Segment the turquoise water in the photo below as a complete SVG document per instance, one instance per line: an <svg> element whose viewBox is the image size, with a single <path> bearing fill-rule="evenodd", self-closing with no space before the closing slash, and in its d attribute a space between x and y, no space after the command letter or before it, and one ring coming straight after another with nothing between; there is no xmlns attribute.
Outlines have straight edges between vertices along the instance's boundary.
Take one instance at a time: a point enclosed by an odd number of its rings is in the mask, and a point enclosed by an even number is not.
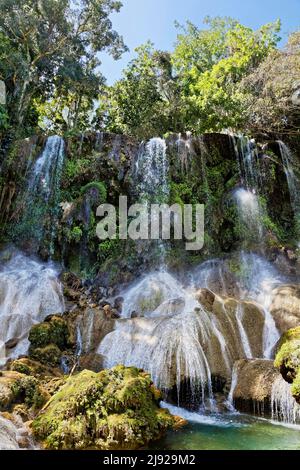
<svg viewBox="0 0 300 470"><path fill-rule="evenodd" d="M225 414L206 416L190 413L172 406L172 413L180 415L189 420L187 426L178 431L168 433L165 438L152 446L151 449L168 450L300 450L300 426L292 426L275 424L270 421L240 414Z"/></svg>

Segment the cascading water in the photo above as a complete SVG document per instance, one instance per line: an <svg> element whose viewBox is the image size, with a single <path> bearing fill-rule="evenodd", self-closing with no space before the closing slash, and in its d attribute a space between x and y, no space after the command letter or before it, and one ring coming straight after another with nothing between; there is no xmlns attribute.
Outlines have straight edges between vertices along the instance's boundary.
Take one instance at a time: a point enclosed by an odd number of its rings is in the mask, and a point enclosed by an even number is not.
<svg viewBox="0 0 300 470"><path fill-rule="evenodd" d="M37 243L41 242L45 234L45 226L47 225L49 236L49 246L51 251L56 229L58 215L60 184L64 160L64 140L58 136L50 136L47 140L44 150L33 166L28 182L26 192L22 196L21 206L22 216L17 228L14 228L15 236L31 241L35 239Z"/></svg>
<svg viewBox="0 0 300 470"><path fill-rule="evenodd" d="M248 241L257 241L262 240L263 234L263 229L261 209L257 197L252 191L240 188L234 192L234 197L237 205L243 240Z"/></svg>
<svg viewBox="0 0 300 470"><path fill-rule="evenodd" d="M29 331L33 324L43 321L48 314L61 313L64 311L64 302L62 288L57 278L58 274L53 263L41 263L16 251L13 256L7 261L3 260L0 269L0 319L1 323L0 336L0 348L3 354L2 359L2 366L6 361L8 357L17 357L22 354L26 354L29 343L27 338ZM5 354L5 344L10 340L17 344Z"/></svg>
<svg viewBox="0 0 300 470"><path fill-rule="evenodd" d="M106 357L105 366L110 367L119 363L140 367L150 372L156 385L165 391L175 386L179 397L181 384L188 378L192 396L199 399L199 403L204 404L205 398L212 398L211 376L208 361L201 344L209 341L212 328L212 323L208 315L202 308L200 313L194 310L201 307L189 292L184 290L178 281L166 272L158 272L147 276L134 286L124 295L123 314L123 319L117 321L116 329L105 337L100 346L98 352ZM132 313L140 317L130 319Z"/></svg>
<svg viewBox="0 0 300 470"><path fill-rule="evenodd" d="M291 151L282 141L278 141L279 148L284 169L287 180L290 195L291 203L295 218L295 221L297 226L297 230L299 231L300 225L300 183L294 172L295 163L293 155Z"/></svg>
<svg viewBox="0 0 300 470"><path fill-rule="evenodd" d="M231 134L232 143L233 147L236 157L239 169L241 181L244 187L248 190L253 192L257 192L261 184L261 180L260 167L259 162L258 153L255 141L249 139L245 136L241 135L236 136Z"/></svg>
<svg viewBox="0 0 300 470"><path fill-rule="evenodd" d="M141 201L152 203L162 203L167 201L169 195L168 172L169 167L166 152L167 148L166 143L162 138L153 138L147 143L145 148L143 147L139 153L134 172L134 176L137 183L137 193Z"/></svg>
<svg viewBox="0 0 300 470"><path fill-rule="evenodd" d="M120 363L137 366L144 369L150 373L156 385L163 390L168 391L175 388L179 402L182 388L188 383L191 404L211 408L213 403L212 376L220 371L230 376L234 361L239 358L252 358L252 346L245 327L251 313L244 311L243 305L239 302L227 305L220 296L216 300L219 306L215 311L208 311L196 298L197 292L194 281L186 288L168 272L153 272L146 276L122 294L123 301L122 319L117 320L115 330L106 336L100 344L97 352L105 357L105 367L111 367Z"/></svg>
<svg viewBox="0 0 300 470"><path fill-rule="evenodd" d="M297 404L291 393L291 385L289 384L280 376L275 381L272 387L271 403L272 405L272 418L273 420L289 424L300 424L300 405Z"/></svg>
<svg viewBox="0 0 300 470"><path fill-rule="evenodd" d="M219 294L257 302L261 306L265 319L264 323L263 342L263 357L268 359L272 357L274 347L279 339L280 335L276 327L275 321L269 311L272 299L272 291L279 285L287 281L265 258L254 253L248 253L242 250L235 257L223 260L219 259L211 260L200 265L194 272L192 276L193 285L198 287L202 286ZM240 322L240 316L243 314L237 312L237 321ZM240 330L242 336L243 332Z"/></svg>

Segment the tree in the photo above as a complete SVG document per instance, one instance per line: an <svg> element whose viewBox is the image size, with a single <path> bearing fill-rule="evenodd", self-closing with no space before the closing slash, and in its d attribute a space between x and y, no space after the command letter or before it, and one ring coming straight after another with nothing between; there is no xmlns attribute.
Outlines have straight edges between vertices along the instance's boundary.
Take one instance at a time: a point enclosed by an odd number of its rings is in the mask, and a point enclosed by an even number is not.
<svg viewBox="0 0 300 470"><path fill-rule="evenodd" d="M169 53L155 50L152 43L148 43L136 49L137 57L131 61L123 73L123 78L111 87L107 88L105 97L99 98L102 101L100 111L107 129L114 132L119 132L137 136L143 139L177 129L185 125L180 118L181 110L181 96L176 79L173 75L171 57Z"/></svg>
<svg viewBox="0 0 300 470"><path fill-rule="evenodd" d="M242 81L241 86L244 96L244 104L247 115L247 123L250 130L256 132L286 133L293 135L299 135L300 121L300 31L290 35L287 46L282 50L275 50L249 75Z"/></svg>
<svg viewBox="0 0 300 470"><path fill-rule="evenodd" d="M8 108L12 124L19 127L23 125L33 100L44 96L45 100L51 97L56 88L58 92L60 87L66 87L58 77L65 79L70 82L75 67L82 78L87 70L90 76L99 63L95 58L100 51L107 50L115 58L119 58L121 54L126 48L121 37L112 28L112 24L109 17L112 12L119 11L122 5L119 1L107 0L0 0L0 38L1 42L0 49L1 60L0 67L0 78L5 81L8 92ZM93 71L88 67L93 62Z"/></svg>
<svg viewBox="0 0 300 470"><path fill-rule="evenodd" d="M239 84L243 77L252 71L274 50L279 39L280 22L268 24L255 31L240 24L234 20L227 18L223 19L219 18L212 19L208 18L204 21L210 28L202 31L189 22L183 34L179 34L173 57L174 67L178 72L187 105L190 110L187 128L197 132L220 130L227 128L238 128L243 121L244 116L242 105L243 98Z"/></svg>

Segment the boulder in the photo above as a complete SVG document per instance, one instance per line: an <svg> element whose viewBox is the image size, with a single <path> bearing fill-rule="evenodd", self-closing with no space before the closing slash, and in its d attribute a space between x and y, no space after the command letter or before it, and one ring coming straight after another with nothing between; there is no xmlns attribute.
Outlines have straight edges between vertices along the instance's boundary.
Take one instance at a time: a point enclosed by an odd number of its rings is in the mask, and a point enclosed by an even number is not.
<svg viewBox="0 0 300 470"><path fill-rule="evenodd" d="M160 438L167 430L176 424L175 418L166 410L159 408L160 393L153 385L149 375L135 368L126 368L122 366L118 366L113 369L100 372L84 371L69 378L66 382L50 400L32 424L33 434L47 449L99 449L103 450L124 449L134 449L142 447L150 441Z"/></svg>
<svg viewBox="0 0 300 470"><path fill-rule="evenodd" d="M245 359L235 362L236 385L233 391L233 400L235 408L240 411L250 413L269 416L271 415L272 388L276 379L280 378L280 373L274 366L272 361L261 359L246 360Z"/></svg>
<svg viewBox="0 0 300 470"><path fill-rule="evenodd" d="M278 330L283 333L290 329L295 327L300 326L300 285L283 285L273 290L272 295L272 300L270 308L270 312L275 320Z"/></svg>

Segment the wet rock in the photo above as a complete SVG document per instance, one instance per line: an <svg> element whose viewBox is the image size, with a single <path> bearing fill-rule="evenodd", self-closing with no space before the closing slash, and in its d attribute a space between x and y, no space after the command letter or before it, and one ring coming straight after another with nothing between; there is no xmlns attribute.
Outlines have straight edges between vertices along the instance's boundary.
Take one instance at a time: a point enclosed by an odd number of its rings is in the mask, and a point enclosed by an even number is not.
<svg viewBox="0 0 300 470"><path fill-rule="evenodd" d="M5 345L6 349L11 349L15 348L19 341L19 338L15 338L11 339L7 341L6 341Z"/></svg>
<svg viewBox="0 0 300 470"><path fill-rule="evenodd" d="M109 306L109 314L102 309L87 307L80 315L80 319L78 320L74 319L73 324L73 328L78 324L80 329L82 341L82 353L87 354L95 352L103 338L108 334L114 329L115 321L113 317L113 312Z"/></svg>
<svg viewBox="0 0 300 470"><path fill-rule="evenodd" d="M281 333L283 333L292 328L294 328L300 325L300 285L283 285L273 290L272 295L272 300L270 308L270 312L274 319L277 327Z"/></svg>
<svg viewBox="0 0 300 470"><path fill-rule="evenodd" d="M122 312L122 308L124 300L124 298L122 297L117 297L114 302L114 307L117 311L121 313Z"/></svg>
<svg viewBox="0 0 300 470"><path fill-rule="evenodd" d="M272 386L276 379L280 378L280 373L274 366L273 362L268 360L260 359L247 360L243 359L236 362L235 365L237 376L237 382L233 394L233 399L235 408L240 411L268 417L271 415L271 406Z"/></svg>
<svg viewBox="0 0 300 470"><path fill-rule="evenodd" d="M116 310L111 307L111 305L107 304L103 307L104 315L105 313L106 318L110 319L114 318L118 318L120 316ZM118 316L115 316L116 315Z"/></svg>
<svg viewBox="0 0 300 470"><path fill-rule="evenodd" d="M197 290L195 297L198 302L205 308L209 311L212 311L214 302L215 300L215 294L211 291L208 289L204 288Z"/></svg>
<svg viewBox="0 0 300 470"><path fill-rule="evenodd" d="M89 370L95 372L100 372L103 368L103 356L100 355L96 353L94 353L83 355L79 358L78 370Z"/></svg>

